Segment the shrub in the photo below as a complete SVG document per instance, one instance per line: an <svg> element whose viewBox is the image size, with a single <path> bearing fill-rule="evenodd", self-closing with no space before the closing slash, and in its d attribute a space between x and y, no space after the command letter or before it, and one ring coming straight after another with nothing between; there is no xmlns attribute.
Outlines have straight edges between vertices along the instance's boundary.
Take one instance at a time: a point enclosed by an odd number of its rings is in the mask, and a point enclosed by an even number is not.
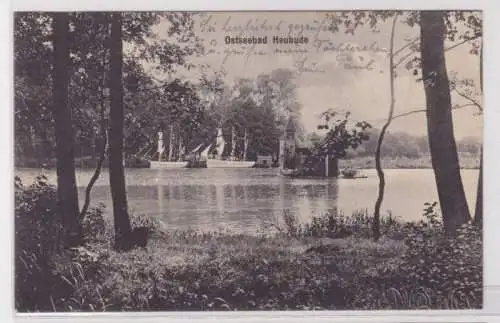
<svg viewBox="0 0 500 323"><path fill-rule="evenodd" d="M482 235L480 229L470 224L464 224L455 237L447 236L444 232L439 214L436 210L437 203L425 203L424 219L416 223L406 224L403 229L405 237L406 252L397 264L389 264L377 270L374 274L361 276L354 282L355 286L366 286L359 295L357 301L353 301L353 308L373 308L412 309L423 308L446 309L481 308L483 299L482 294L483 289L482 272Z"/></svg>
<svg viewBox="0 0 500 323"><path fill-rule="evenodd" d="M88 247L80 246L54 256L51 266L55 276L54 280L56 292L51 302L55 311L88 311L105 310L107 306L102 295L102 290L101 286L104 279L104 274L102 264L107 255L102 248L97 251L90 250Z"/></svg>
<svg viewBox="0 0 500 323"><path fill-rule="evenodd" d="M15 299L16 309L32 311L40 310L44 307L50 307L49 296L53 294L53 275L51 271L50 262L51 257L63 249L63 228L61 218L57 215L56 208L57 194L54 186L47 184L47 179L43 176L38 176L32 185L25 187L19 178L15 177Z"/></svg>
<svg viewBox="0 0 500 323"><path fill-rule="evenodd" d="M447 308L456 308L460 307L473 308L481 308L483 287L482 274L482 233L478 228L469 223L462 226L458 231L458 235L454 237L447 236L441 228L428 223L415 226L405 241L408 247L408 251L403 258L404 263L400 269L402 273L406 274L409 280L418 286L432 291L436 305Z"/></svg>
<svg viewBox="0 0 500 323"><path fill-rule="evenodd" d="M33 184L25 187L19 178L15 177L15 305L17 310L22 312L41 311L72 310L82 309L87 310L97 310L98 305L87 302L91 299L100 300L98 284L100 276L99 262L103 255L83 246L69 250L64 250L62 221L57 211L57 192L55 186L47 184L47 179L43 176L38 176ZM102 207L97 207L89 210L82 222L86 242L95 242L107 240Z"/></svg>
<svg viewBox="0 0 500 323"><path fill-rule="evenodd" d="M20 179L16 177L15 182L15 218L16 240L16 246L24 250L31 252L37 252L43 254L52 253L58 250L62 247L62 219L56 214L57 200L57 193L55 187L47 183L47 178L43 175L37 177L32 185L24 187Z"/></svg>
<svg viewBox="0 0 500 323"><path fill-rule="evenodd" d="M105 204L101 204L97 207L89 208L85 216L82 221L82 229L84 237L86 242L107 242L111 241L111 236L107 230L106 222L103 215L105 207Z"/></svg>

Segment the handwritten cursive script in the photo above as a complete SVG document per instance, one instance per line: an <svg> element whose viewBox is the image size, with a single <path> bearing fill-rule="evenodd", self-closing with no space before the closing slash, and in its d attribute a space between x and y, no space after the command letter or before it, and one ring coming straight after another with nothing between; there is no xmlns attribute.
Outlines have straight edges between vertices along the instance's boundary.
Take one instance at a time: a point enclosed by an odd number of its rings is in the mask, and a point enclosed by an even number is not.
<svg viewBox="0 0 500 323"><path fill-rule="evenodd" d="M280 19L272 19L268 17L258 18L254 17L243 19L239 15L215 16L211 14L203 14L199 22L199 30L206 35L209 49L205 51L205 55L218 55L222 57L222 69L231 58L242 57L245 65L250 58L258 56L283 55L293 56L293 67L300 73L323 73L327 71L321 67L318 61L314 61L309 57L314 53L314 57L328 55L335 55L338 65L351 70L365 70L370 71L376 68L375 54L380 53L387 53L386 49L379 46L376 41L369 44L358 44L350 42L336 42L330 23L326 16L322 19L314 19L306 23L295 23ZM357 59L345 59L346 55L356 57Z"/></svg>

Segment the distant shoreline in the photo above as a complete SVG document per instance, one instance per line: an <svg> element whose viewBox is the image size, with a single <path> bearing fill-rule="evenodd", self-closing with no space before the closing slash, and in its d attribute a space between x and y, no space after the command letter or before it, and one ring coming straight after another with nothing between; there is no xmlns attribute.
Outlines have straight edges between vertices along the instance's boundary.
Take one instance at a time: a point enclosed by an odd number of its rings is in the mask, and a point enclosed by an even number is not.
<svg viewBox="0 0 500 323"><path fill-rule="evenodd" d="M400 157L394 158L382 158L382 165L383 169L432 169L431 159L430 156L422 156L417 158ZM343 159L339 161L339 168L371 169L375 169L375 158L370 156L371 157L357 157L350 159ZM463 154L459 154L459 163L461 169L479 169L480 164L480 160L479 156L474 156Z"/></svg>
<svg viewBox="0 0 500 323"><path fill-rule="evenodd" d="M420 156L422 157L414 158L402 157L392 158L386 157L382 159L382 167L385 169L432 169L430 156ZM375 169L375 159L371 156L367 156L363 157L358 157L339 160L339 168L371 169ZM479 156L463 154L459 154L460 169L479 169ZM55 168L55 160L47 162L45 167L41 167L44 162L38 160L30 159L31 160L26 159L22 162L13 163L15 168ZM90 157L85 157L83 158L75 158L75 168L80 169L95 169L95 161ZM126 169L141 168L148 168L144 161L133 163L127 159L125 167ZM107 168L106 160L102 168Z"/></svg>

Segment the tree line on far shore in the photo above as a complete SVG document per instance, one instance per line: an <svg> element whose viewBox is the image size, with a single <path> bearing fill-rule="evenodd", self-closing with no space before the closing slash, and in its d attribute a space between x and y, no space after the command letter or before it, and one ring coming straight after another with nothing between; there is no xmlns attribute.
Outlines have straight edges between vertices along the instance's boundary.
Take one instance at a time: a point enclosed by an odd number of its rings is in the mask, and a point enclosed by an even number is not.
<svg viewBox="0 0 500 323"><path fill-rule="evenodd" d="M414 159L427 156L430 154L428 137L424 135L420 136L410 134L403 132L387 132L384 138L382 149L382 158L392 158L405 157L410 159ZM345 158L350 159L360 157L373 157L375 153L377 144L377 139L380 133L380 129L376 128L366 130L369 136L368 140L363 142L355 149L349 149ZM479 138L471 136L467 136L457 140L457 152L462 155L479 158L481 149L482 142ZM312 146L316 143L321 141L322 137L316 131L306 135L303 144L306 146Z"/></svg>

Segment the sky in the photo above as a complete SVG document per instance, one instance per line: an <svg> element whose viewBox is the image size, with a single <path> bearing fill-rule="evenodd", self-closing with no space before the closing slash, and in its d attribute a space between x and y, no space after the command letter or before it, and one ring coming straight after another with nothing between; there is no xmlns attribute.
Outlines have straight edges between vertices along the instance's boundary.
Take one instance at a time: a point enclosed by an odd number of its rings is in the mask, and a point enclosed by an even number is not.
<svg viewBox="0 0 500 323"><path fill-rule="evenodd" d="M319 121L318 115L327 109L332 108L351 111L353 119L366 120L379 128L388 114L390 99L388 50L390 43L392 20L379 24L375 32L369 26L357 28L354 35L346 34L342 29L336 33L328 30L327 12L214 12L196 16L195 34L203 40L207 52L200 57L194 57L190 60L196 64L208 64L212 72L225 70L228 85L238 78L254 78L263 73L270 73L273 69L286 68L295 71L298 99L302 107L302 122L306 130L314 131ZM425 108L424 86L401 63L395 83L395 115ZM470 43L455 47L446 53L446 64L449 75L454 74L460 79L471 79L475 84L479 84L479 57L469 53ZM474 106L453 111L455 135L458 139L469 136L482 137L482 118L476 115L477 110ZM392 132L405 132L416 135L426 135L426 120L423 112L396 119L388 130ZM398 21L395 26L394 48L399 49L411 40L418 39L419 29ZM225 43L225 37L267 37L268 44L245 45ZM282 37L308 37L308 44L272 44L273 36ZM161 23L158 27L159 38L167 37L167 23ZM470 103L452 93L452 105L460 105ZM409 53L409 49L404 49L395 56L395 63ZM448 48L454 43L447 43Z"/></svg>

